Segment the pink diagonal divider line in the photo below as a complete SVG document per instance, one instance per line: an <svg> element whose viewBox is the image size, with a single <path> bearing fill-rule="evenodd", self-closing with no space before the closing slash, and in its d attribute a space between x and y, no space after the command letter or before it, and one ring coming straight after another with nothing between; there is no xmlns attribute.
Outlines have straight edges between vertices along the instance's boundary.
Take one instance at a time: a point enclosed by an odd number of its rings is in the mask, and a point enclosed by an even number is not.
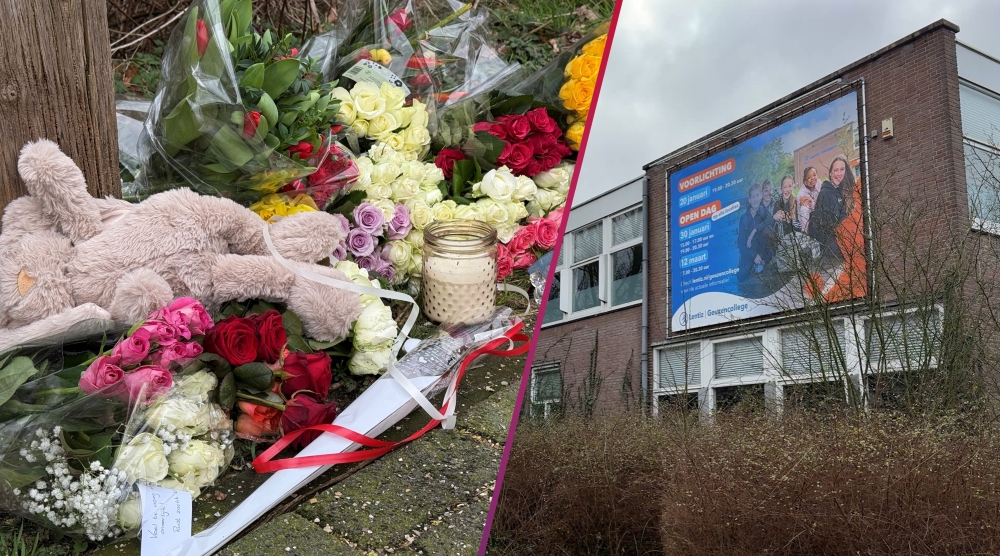
<svg viewBox="0 0 1000 556"><path fill-rule="evenodd" d="M530 381L530 370L534 356L543 316L548 302L548 290L542 298L536 320L516 402L501 461L479 550L479 556L485 556L491 530L502 488L506 467L514 441L517 426L527 387ZM616 0L594 93L572 180L559 228L559 238L554 248L546 283L550 288L554 278L556 265L567 227L569 215L592 126L593 119L596 113L601 89L623 0Z"/></svg>

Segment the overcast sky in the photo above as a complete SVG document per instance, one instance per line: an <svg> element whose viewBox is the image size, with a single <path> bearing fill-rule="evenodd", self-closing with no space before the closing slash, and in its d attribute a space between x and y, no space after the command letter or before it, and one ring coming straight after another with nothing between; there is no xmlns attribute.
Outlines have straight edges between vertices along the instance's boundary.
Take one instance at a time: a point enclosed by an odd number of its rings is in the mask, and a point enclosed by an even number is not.
<svg viewBox="0 0 1000 556"><path fill-rule="evenodd" d="M643 165L750 113L943 17L959 25L958 40L1000 59L1000 2L993 0L818 0L624 0L574 199L576 205L641 174Z"/></svg>

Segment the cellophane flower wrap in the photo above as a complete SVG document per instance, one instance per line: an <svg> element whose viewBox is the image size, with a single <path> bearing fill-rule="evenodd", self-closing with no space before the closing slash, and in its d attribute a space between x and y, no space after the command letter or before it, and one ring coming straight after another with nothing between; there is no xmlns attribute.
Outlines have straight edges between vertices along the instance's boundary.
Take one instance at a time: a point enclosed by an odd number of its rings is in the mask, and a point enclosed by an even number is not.
<svg viewBox="0 0 1000 556"><path fill-rule="evenodd" d="M270 31L256 32L252 26L252 3L248 0L194 0L166 44L158 88L144 126L138 153L142 170L133 182L125 183L123 195L138 201L156 192L185 185L201 193L224 196L248 206L274 194L310 195L319 209L339 194L354 177L350 154L336 143L338 128L333 127L333 116L339 111L339 101L330 94L336 83L326 82L311 59L299 59L297 49L290 47L291 35L277 37Z"/></svg>
<svg viewBox="0 0 1000 556"><path fill-rule="evenodd" d="M122 340L109 349L106 336L69 335L69 339L46 346L26 346L13 349L0 357L0 381L5 385L0 399L0 508L75 537L94 541L109 540L138 529L142 520L136 485L140 481L198 494L221 474L233 457L231 420L215 398L217 379L210 371L183 372L182 366L200 353L198 338L212 322L196 305L182 300L174 311L169 307L121 336Z"/></svg>

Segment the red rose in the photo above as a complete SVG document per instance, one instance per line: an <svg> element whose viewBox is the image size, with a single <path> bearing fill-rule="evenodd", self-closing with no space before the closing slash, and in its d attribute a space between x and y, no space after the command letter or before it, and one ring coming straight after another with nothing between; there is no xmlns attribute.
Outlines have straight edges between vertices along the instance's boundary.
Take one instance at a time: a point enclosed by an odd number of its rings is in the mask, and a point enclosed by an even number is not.
<svg viewBox="0 0 1000 556"><path fill-rule="evenodd" d="M473 132L484 132L491 133L494 125L490 122L478 122L473 125Z"/></svg>
<svg viewBox="0 0 1000 556"><path fill-rule="evenodd" d="M550 170L559 164L564 158L555 153L551 153L546 155L540 160L541 169L535 174Z"/></svg>
<svg viewBox="0 0 1000 556"><path fill-rule="evenodd" d="M256 134L257 128L261 118L261 114L255 110L246 114L244 120L244 125L242 134L246 138L253 138Z"/></svg>
<svg viewBox="0 0 1000 556"><path fill-rule="evenodd" d="M455 162L467 159L463 152L455 149L443 149L434 159L434 164L440 169L441 169L446 179L451 179L453 175Z"/></svg>
<svg viewBox="0 0 1000 556"><path fill-rule="evenodd" d="M497 248L498 250L497 256L498 270L498 281L504 279L511 274L513 267L513 260L508 249L503 244L498 244Z"/></svg>
<svg viewBox="0 0 1000 556"><path fill-rule="evenodd" d="M513 264L512 262L513 269L526 269L537 260L537 257L529 251L518 253L513 256Z"/></svg>
<svg viewBox="0 0 1000 556"><path fill-rule="evenodd" d="M531 177L535 176L540 173L549 169L552 167L547 168L540 162L538 160L532 159L527 165L522 174L523 175Z"/></svg>
<svg viewBox="0 0 1000 556"><path fill-rule="evenodd" d="M430 86L433 82L433 81L430 75L426 73L420 73L410 78L410 86L416 88L424 88Z"/></svg>
<svg viewBox="0 0 1000 556"><path fill-rule="evenodd" d="M498 157L497 163L508 166L516 175L524 175L524 171L533 159L533 153L531 148L528 144L522 143L514 143L506 146Z"/></svg>
<svg viewBox="0 0 1000 556"><path fill-rule="evenodd" d="M399 29L399 30L404 32L413 24L413 20L407 13L405 8L399 8L388 17L387 19L396 25Z"/></svg>
<svg viewBox="0 0 1000 556"><path fill-rule="evenodd" d="M281 416L278 409L257 405L241 400L238 405L242 412L239 416L235 425L237 436L254 441L260 441L276 435L279 431Z"/></svg>
<svg viewBox="0 0 1000 556"><path fill-rule="evenodd" d="M254 324L247 319L231 316L216 324L205 336L204 345L205 351L219 355L232 365L237 366L256 361L258 350L258 340Z"/></svg>
<svg viewBox="0 0 1000 556"><path fill-rule="evenodd" d="M314 393L318 398L323 399L327 397L332 380L331 359L324 351L310 354L293 352L286 357L284 363L284 371L291 376L281 382L281 391L287 398L291 398L297 391L308 391Z"/></svg>
<svg viewBox="0 0 1000 556"><path fill-rule="evenodd" d="M558 240L559 234L559 222L555 220L551 220L543 218L538 218L531 224L535 229L536 245L541 249L547 251L553 249Z"/></svg>
<svg viewBox="0 0 1000 556"><path fill-rule="evenodd" d="M299 155L299 160L303 161L311 157L314 151L314 148L312 144L306 141L301 141L295 145L288 147L287 150L290 156L297 154Z"/></svg>
<svg viewBox="0 0 1000 556"><path fill-rule="evenodd" d="M508 115L497 118L497 122L503 125L508 136L519 141L523 140L528 136L531 131L531 125L529 120L526 116L520 115Z"/></svg>
<svg viewBox="0 0 1000 556"><path fill-rule="evenodd" d="M296 180L289 183L282 187L279 191L284 193L288 193L298 191L302 191L306 189L305 183L301 180Z"/></svg>
<svg viewBox="0 0 1000 556"><path fill-rule="evenodd" d="M336 144L331 144L320 162L313 160L312 164L317 166L317 170L308 177L309 185L309 191L318 206L322 208L331 196L343 190L354 183L359 176L359 170L353 158L342 148ZM318 154L324 153L322 149Z"/></svg>
<svg viewBox="0 0 1000 556"><path fill-rule="evenodd" d="M299 52L300 51L296 48L291 48L289 53L291 57L292 56L296 56Z"/></svg>
<svg viewBox="0 0 1000 556"><path fill-rule="evenodd" d="M196 43L199 56L203 56L207 49L209 38L208 28L205 22L199 19L196 23Z"/></svg>
<svg viewBox="0 0 1000 556"><path fill-rule="evenodd" d="M560 157L564 158L569 157L572 151L568 144L560 137L556 142L556 152Z"/></svg>
<svg viewBox="0 0 1000 556"><path fill-rule="evenodd" d="M562 133L555 121L548 114L546 109L541 107L529 111L526 115L530 123L533 130L548 134L558 132Z"/></svg>
<svg viewBox="0 0 1000 556"><path fill-rule="evenodd" d="M286 333L283 327L282 315L277 310L269 310L262 314L252 315L247 318L254 326L258 339L257 360L270 364L277 362L287 341Z"/></svg>
<svg viewBox="0 0 1000 556"><path fill-rule="evenodd" d="M328 424L332 423L337 413L335 402L327 404L322 403L307 395L298 395L285 404L286 408L281 417L281 426L284 434L300 429L319 424ZM309 431L296 438L292 445L304 447L320 435L321 431Z"/></svg>

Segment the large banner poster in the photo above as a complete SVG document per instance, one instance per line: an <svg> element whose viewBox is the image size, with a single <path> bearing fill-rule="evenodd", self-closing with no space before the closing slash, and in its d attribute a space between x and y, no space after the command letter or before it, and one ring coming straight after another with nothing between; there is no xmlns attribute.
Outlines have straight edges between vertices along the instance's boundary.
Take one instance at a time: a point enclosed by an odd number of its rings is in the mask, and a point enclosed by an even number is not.
<svg viewBox="0 0 1000 556"><path fill-rule="evenodd" d="M797 309L822 301L843 301L865 295L868 289L859 162L857 94L849 94L669 175L670 281L671 330L677 332Z"/></svg>

